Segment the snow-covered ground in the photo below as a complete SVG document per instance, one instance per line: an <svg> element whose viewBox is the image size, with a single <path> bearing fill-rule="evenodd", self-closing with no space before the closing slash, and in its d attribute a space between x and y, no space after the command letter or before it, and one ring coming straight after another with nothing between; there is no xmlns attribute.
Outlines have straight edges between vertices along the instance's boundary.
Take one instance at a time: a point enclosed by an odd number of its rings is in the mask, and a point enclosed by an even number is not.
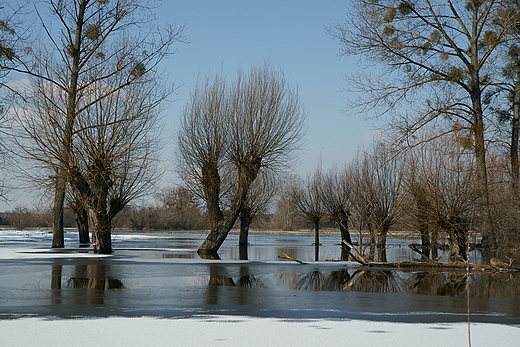
<svg viewBox="0 0 520 347"><path fill-rule="evenodd" d="M416 324L365 321L355 320L283 320L271 318L259 318L236 316L205 316L185 319L123 318L62 320L21 319L20 320L0 320L1 346L90 346L94 345L111 346L245 346L337 346L344 345L367 346L423 346L468 346L468 325L463 323ZM514 326L478 323L471 325L470 334L471 346L491 346L512 347L520 345L520 327Z"/></svg>

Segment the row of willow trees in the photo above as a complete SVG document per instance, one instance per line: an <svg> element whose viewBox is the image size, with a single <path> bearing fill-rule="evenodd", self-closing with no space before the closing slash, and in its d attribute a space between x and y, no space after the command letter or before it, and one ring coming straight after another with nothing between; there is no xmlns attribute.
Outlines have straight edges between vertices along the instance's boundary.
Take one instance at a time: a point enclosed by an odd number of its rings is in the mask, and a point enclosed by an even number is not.
<svg viewBox="0 0 520 347"><path fill-rule="evenodd" d="M414 137L426 127L434 127L438 130L433 137L447 133L468 138L467 147L474 156L474 185L477 190L480 224L485 246L497 247L499 224L494 213L497 203L494 199L494 173L489 171L493 164L494 146L501 142L508 153L509 178L510 187L518 197L520 170L518 153L520 112L520 4L517 0L353 0L345 22L328 26L328 32L341 43L340 55L359 55L370 69L349 76L349 90L360 93L360 97L352 101L351 106L356 110L390 117L389 127L397 133L397 143L415 145Z"/></svg>
<svg viewBox="0 0 520 347"><path fill-rule="evenodd" d="M520 109L520 14L518 0L484 0L454 1L354 0L345 24L331 25L328 33L340 40L343 54L359 54L382 75L355 74L349 84L364 94L352 104L354 112L393 116L388 131L392 140L357 158L345 173L338 169L336 174L315 173L316 178L290 189L291 200L314 222L318 215L304 197L312 193L312 181L320 181L320 208L338 223L347 241L349 217L357 213L360 227L370 231L383 261L387 230L406 211L413 216L426 248L433 232L440 230L448 233L453 260L464 258L468 231L477 230L483 235L482 245L493 248L515 238L520 170L518 152ZM0 23L0 75L5 106L2 121L2 148L13 161L8 164L53 192L53 247L63 247L63 209L66 202L76 213L82 241L88 241L88 229L92 230L94 251L103 254L112 252L110 234L114 218L133 200L149 191L158 178L159 114L172 89L156 69L182 37L182 26L157 30L152 3L133 0L80 0L73 2L50 0L31 2L36 25L26 26L15 20L26 14L23 7L2 14L6 19ZM175 166L187 189L201 201L211 229L198 254L217 258L217 251L238 219L241 224L240 244L247 245L247 229L255 213L265 206L276 191L280 174L291 168L303 135L303 107L297 91L286 83L282 72L266 64L238 74L232 83L219 76L200 80L184 110L178 132ZM504 147L509 159L503 160Z"/></svg>
<svg viewBox="0 0 520 347"><path fill-rule="evenodd" d="M476 237L483 230L484 218L480 213L479 204L480 193L476 177L476 165L471 148L467 148L467 138L448 135L431 140L433 133L424 131L421 138L415 146L397 151L391 143L378 142L370 150L362 151L342 169L335 168L324 171L320 168L305 178L292 180L287 183L280 201L285 203L287 211L295 206L314 224L317 244L321 219L327 215L340 227L342 239L351 244L350 231L368 232L368 242L363 243L361 238L360 246L371 259L377 257L379 261L386 261L386 242L388 233L392 226L399 224L400 228L417 232L421 238L421 245L417 248L425 257L434 259L438 256L437 250L446 238L449 248L449 262L466 261L470 235ZM510 170L507 164L508 156L495 153L488 167L492 218L495 222L495 233L499 247L510 249L518 247L520 243L519 210L518 197L511 188ZM350 248L343 244L342 259L346 260L350 253Z"/></svg>

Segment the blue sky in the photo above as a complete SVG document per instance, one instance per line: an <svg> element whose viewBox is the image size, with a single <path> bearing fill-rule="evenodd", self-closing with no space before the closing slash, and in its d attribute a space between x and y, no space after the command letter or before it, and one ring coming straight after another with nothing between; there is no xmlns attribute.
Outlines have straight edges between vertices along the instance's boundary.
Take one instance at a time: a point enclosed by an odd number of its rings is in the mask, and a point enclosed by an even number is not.
<svg viewBox="0 0 520 347"><path fill-rule="evenodd" d="M174 131L182 109L195 85L197 78L222 71L229 80L233 79L238 69L248 70L252 66L257 66L268 60L273 67L282 69L289 84L298 87L305 107L307 118L306 142L300 156L300 164L293 172L303 175L313 170L321 161L324 168L337 164L341 165L350 159L360 146L365 146L371 141L376 124L364 119L362 115L355 116L344 112L349 94L340 90L345 87L344 75L361 68L357 57L338 57L339 42L326 33L325 28L328 24L343 22L348 8L348 1L316 0L241 1L223 0L196 0L192 1L164 1L158 12L160 21L185 26L185 38L190 43L176 45L176 53L170 57L164 65L171 81L179 85L174 101L167 109L166 118L169 130ZM165 151L174 149L170 142Z"/></svg>
<svg viewBox="0 0 520 347"><path fill-rule="evenodd" d="M163 158L170 167L165 176L162 185L168 185L176 182L172 160L175 148L174 133L180 117L181 110L188 100L198 78L220 72L231 81L239 68L246 72L251 66L259 66L268 60L273 67L282 69L289 84L298 88L306 111L307 127L303 149L299 154L299 166L292 168L292 172L303 176L315 169L320 163L326 169L336 164L342 165L352 158L360 146L366 146L371 142L377 125L361 116L344 111L350 93L340 91L345 87L345 75L361 69L359 57L338 57L339 42L326 33L325 26L343 22L348 9L349 1L323 0L271 0L265 1L209 0L173 1L164 0L156 12L160 22L185 26L184 34L186 43L177 43L173 48L177 51L160 65L168 76L168 81L177 85L177 92L167 106L164 114L166 143L164 149ZM9 210L19 205L30 204L32 192L26 192L21 198L16 191L10 196L13 200L7 205L0 203L0 210Z"/></svg>

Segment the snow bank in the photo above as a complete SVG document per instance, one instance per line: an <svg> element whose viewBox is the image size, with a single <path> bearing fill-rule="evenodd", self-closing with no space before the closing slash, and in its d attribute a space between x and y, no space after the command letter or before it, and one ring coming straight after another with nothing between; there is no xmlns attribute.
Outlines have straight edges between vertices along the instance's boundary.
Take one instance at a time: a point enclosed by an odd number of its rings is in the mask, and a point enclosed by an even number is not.
<svg viewBox="0 0 520 347"><path fill-rule="evenodd" d="M15 320L0 320L1 345L10 346L91 346L96 343L105 346L241 346L293 346L306 347L347 345L368 346L436 346L468 346L468 337L467 324L461 323L414 324L348 320L284 320L272 318L259 318L236 316L204 316L185 319L123 318L61 320L21 319ZM471 324L471 341L473 347L484 346L517 346L520 338L520 327L513 326L481 323Z"/></svg>

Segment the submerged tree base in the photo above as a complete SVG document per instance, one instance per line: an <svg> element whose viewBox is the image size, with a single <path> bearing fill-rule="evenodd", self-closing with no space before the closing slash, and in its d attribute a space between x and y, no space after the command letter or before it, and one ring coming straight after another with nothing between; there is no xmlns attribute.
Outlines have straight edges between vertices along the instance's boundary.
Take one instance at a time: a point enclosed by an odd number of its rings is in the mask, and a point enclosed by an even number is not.
<svg viewBox="0 0 520 347"><path fill-rule="evenodd" d="M199 248L197 251L197 253L201 259L214 260L221 260L221 259L217 252L209 250Z"/></svg>

